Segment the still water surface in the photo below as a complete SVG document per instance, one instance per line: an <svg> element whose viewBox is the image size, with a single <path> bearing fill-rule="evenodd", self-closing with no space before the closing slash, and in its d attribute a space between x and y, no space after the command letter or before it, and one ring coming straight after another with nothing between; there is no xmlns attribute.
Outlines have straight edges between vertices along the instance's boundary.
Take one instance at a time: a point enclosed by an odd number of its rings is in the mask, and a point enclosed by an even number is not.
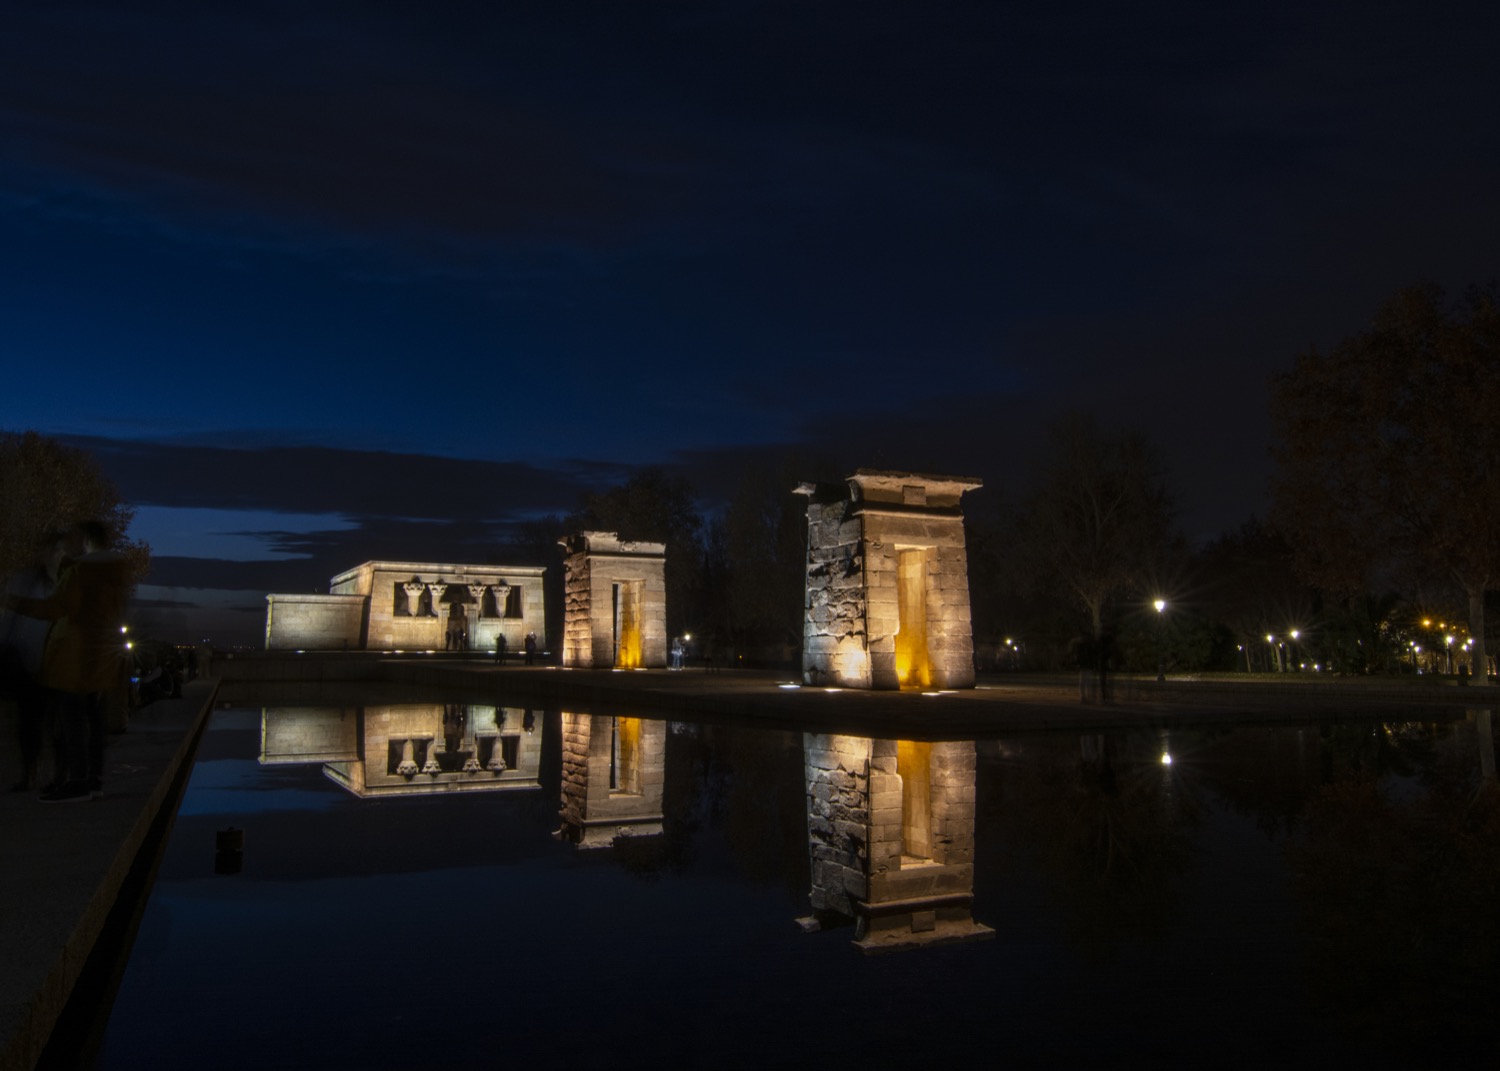
<svg viewBox="0 0 1500 1071"><path fill-rule="evenodd" d="M929 809L867 797L894 743L734 726L593 718L510 707L414 705L217 709L206 732L94 1066L110 1068L489 1067L526 1059L570 1066L887 1066L904 1061L1066 1066L1284 1066L1358 1059L1368 1066L1495 1066L1500 869L1500 815L1488 718L1181 732L1040 735L935 744ZM846 818L870 806L901 815L910 850L961 866L903 857L893 868L971 882L971 900L950 896L980 941L924 947L920 912L909 949L865 956L833 912L810 924L831 872L810 865L810 837L854 837L856 865L882 851ZM243 857L215 856L216 830L244 829ZM831 746L864 769L820 769Z"/></svg>

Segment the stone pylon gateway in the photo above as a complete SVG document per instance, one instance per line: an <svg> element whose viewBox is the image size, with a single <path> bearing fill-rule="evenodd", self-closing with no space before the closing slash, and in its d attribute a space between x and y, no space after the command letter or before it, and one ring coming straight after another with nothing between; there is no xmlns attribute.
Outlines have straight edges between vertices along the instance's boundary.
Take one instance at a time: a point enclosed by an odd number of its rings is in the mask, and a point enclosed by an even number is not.
<svg viewBox="0 0 1500 1071"><path fill-rule="evenodd" d="M968 688L974 685L973 646L961 495L983 485L977 478L859 469L841 485L803 483L795 491L808 497L808 529L803 668L804 683L856 688Z"/></svg>
<svg viewBox="0 0 1500 1071"><path fill-rule="evenodd" d="M563 659L564 668L664 668L667 664L665 569L665 544L621 541L615 532L581 532L560 541L565 551L565 597Z"/></svg>

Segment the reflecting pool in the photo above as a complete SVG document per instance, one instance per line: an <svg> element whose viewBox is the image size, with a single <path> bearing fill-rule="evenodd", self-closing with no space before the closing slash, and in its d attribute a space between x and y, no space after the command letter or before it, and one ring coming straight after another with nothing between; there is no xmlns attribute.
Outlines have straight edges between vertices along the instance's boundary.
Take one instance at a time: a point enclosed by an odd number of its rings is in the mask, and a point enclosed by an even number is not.
<svg viewBox="0 0 1500 1071"><path fill-rule="evenodd" d="M1071 1065L1268 1066L1354 1058L1375 1065L1495 1065L1491 1002L1500 994L1500 805L1489 711L1446 720L1018 736L969 740L898 740L512 707L488 702L225 707L212 714L97 1054L97 1068L486 1067L524 1059L574 1067L888 1065L904 1061Z"/></svg>

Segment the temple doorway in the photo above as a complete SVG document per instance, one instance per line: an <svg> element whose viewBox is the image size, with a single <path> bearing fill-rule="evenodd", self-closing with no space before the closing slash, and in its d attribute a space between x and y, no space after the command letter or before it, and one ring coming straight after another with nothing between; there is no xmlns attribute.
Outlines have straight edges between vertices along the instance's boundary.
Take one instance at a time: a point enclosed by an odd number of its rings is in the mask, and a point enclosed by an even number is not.
<svg viewBox="0 0 1500 1071"><path fill-rule="evenodd" d="M626 581L613 584L614 653L614 668L629 669L639 668L642 664L642 598L644 581Z"/></svg>
<svg viewBox="0 0 1500 1071"><path fill-rule="evenodd" d="M932 671L927 639L927 592L928 550L924 548L904 548L899 550L897 577L898 628L895 638L895 654L897 678L901 687L931 687Z"/></svg>

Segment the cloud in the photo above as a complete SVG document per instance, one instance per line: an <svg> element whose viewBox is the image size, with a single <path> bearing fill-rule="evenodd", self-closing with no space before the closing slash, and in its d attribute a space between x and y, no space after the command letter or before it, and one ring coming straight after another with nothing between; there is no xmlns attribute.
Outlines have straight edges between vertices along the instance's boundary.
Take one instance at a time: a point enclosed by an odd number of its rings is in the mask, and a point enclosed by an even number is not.
<svg viewBox="0 0 1500 1071"><path fill-rule="evenodd" d="M338 514L356 518L398 518L505 525L550 512L566 513L576 507L581 495L622 479L626 468L614 462L567 458L550 465L313 446L268 446L257 448L227 448L204 444L201 438L182 443L68 435L66 442L91 452L128 502L140 505L202 509L265 511L289 514Z"/></svg>

